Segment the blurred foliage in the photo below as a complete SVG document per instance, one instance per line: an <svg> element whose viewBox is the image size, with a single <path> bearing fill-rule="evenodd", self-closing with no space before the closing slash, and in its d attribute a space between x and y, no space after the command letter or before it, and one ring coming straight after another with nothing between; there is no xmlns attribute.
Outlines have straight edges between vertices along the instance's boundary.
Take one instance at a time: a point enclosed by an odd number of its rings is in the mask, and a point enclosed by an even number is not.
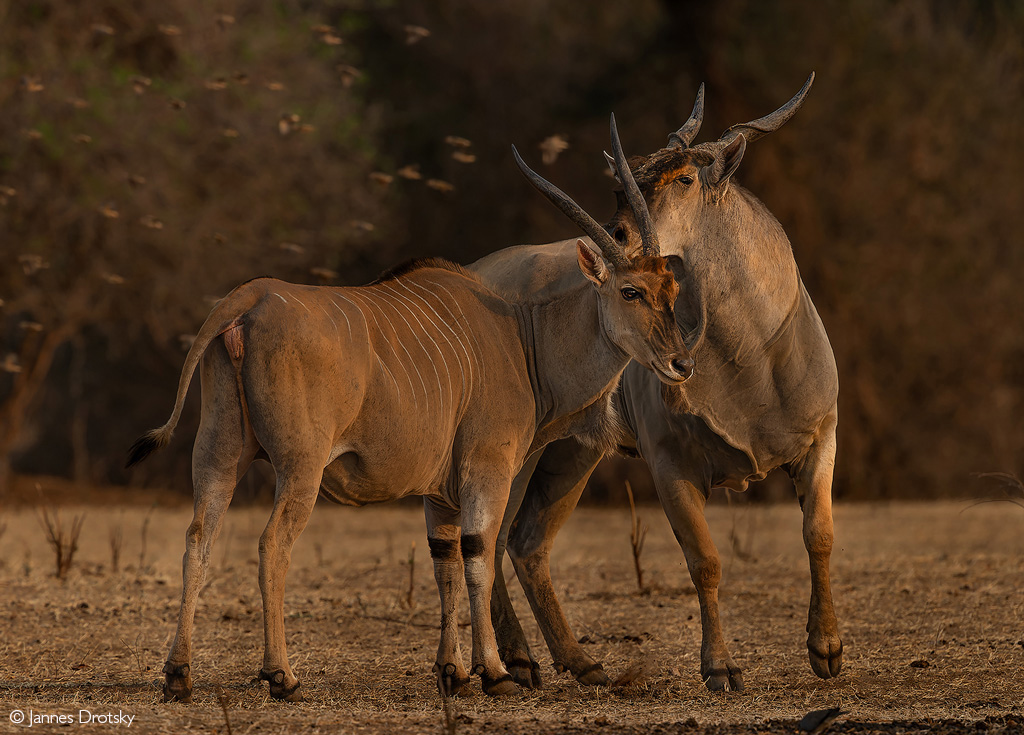
<svg viewBox="0 0 1024 735"><path fill-rule="evenodd" d="M607 147L607 114L615 110L628 154L651 153L687 118L699 82L708 84L704 139L777 108L814 69L817 79L805 106L784 129L749 147L737 179L761 198L787 229L805 281L829 332L841 368L840 443L835 492L840 497L922 497L972 492L972 472L1023 472L1024 361L1022 219L1024 14L1020 3L912 0L721 2L503 0L228 2L100 0L86 4L26 0L0 6L0 297L0 456L11 456L18 471L73 475L84 480L123 482L122 453L137 435L167 418L186 344L216 299L245 279L263 274L312 283L360 284L399 259L432 253L467 262L503 246L574 236L573 226L525 185L511 163L512 142L538 165L542 140L559 135L569 146L543 171L600 219L615 207L600 150ZM132 481L188 489L189 450L199 401L192 394L177 442L133 473ZM631 476L639 498L649 486L638 463L618 463L599 471L596 488L621 496L621 478Z"/></svg>

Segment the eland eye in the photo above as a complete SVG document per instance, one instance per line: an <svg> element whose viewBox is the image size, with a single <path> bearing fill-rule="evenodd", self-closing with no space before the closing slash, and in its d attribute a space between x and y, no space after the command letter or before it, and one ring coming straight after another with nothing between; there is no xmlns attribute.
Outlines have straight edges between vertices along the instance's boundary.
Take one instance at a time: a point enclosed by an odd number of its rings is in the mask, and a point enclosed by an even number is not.
<svg viewBox="0 0 1024 735"><path fill-rule="evenodd" d="M632 287L624 287L620 292L625 300L630 301L634 301L642 298L641 292L636 289Z"/></svg>

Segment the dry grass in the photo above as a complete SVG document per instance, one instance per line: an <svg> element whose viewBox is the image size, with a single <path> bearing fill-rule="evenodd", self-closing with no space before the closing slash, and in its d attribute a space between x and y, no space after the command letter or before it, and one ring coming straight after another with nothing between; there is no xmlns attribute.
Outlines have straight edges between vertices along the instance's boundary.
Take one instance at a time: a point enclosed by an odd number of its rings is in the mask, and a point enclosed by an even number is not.
<svg viewBox="0 0 1024 735"><path fill-rule="evenodd" d="M6 533L0 540L0 732L11 727L7 712L15 707L43 713L121 711L136 716L135 732L225 732L228 710L232 731L373 732L658 732L663 724L695 721L710 731L728 724L772 729L769 720L797 721L808 710L837 706L851 712L832 728L839 733L857 723L954 719L966 721L1009 715L1020 720L1023 707L1024 511L1008 503L974 506L964 503L836 506L837 543L833 558L834 591L847 653L844 672L836 681L820 681L810 672L803 643L809 580L796 506L711 507L707 515L723 552L722 614L734 656L744 668L748 691L742 694L709 694L699 681L699 614L684 562L662 513L652 507L644 559L647 594L636 594L628 510L582 509L572 518L553 553L554 581L575 631L614 678L640 670L631 686L589 689L554 671L535 624L525 621L528 638L545 671L545 688L496 701L479 695L456 703L447 726L432 670L438 613L431 565L415 565L413 606L408 608L410 564L388 550L424 537L419 509L318 507L295 549L286 600L288 644L293 666L303 682L307 702L293 706L270 701L264 686L254 681L262 653L261 605L256 578L256 543L268 513L266 508L233 508L221 539L234 539L221 564L219 548L197 611L194 657L195 702L187 706L160 703L160 671L174 631L180 587L180 557L190 509L124 509L125 559L139 558L140 529L149 515L147 553L139 565L110 571L107 525L85 524L75 565L63 584L32 562L48 552L28 509L5 513ZM726 544L731 530L745 536L743 556ZM523 595L513 583L513 599L521 613L529 614Z"/></svg>
<svg viewBox="0 0 1024 735"><path fill-rule="evenodd" d="M39 523L44 533L46 540L55 556L54 573L58 579L64 579L71 568L78 546L79 538L85 518L85 514L76 515L73 519L69 528L65 526L59 510L45 505L40 511L38 517Z"/></svg>

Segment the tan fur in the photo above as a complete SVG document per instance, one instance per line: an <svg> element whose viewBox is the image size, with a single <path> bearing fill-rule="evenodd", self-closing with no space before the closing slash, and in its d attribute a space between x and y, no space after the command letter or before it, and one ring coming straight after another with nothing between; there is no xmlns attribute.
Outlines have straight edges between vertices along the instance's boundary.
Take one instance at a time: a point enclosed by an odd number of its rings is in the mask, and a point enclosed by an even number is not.
<svg viewBox="0 0 1024 735"><path fill-rule="evenodd" d="M680 256L680 298L676 311L697 365L694 377L683 386L663 386L637 365L626 368L617 399L622 418L632 431L632 443L649 464L663 506L683 550L700 604L702 629L701 674L710 689L742 688L742 672L730 655L718 612L719 556L703 516L704 503L713 486L742 489L777 466L790 470L804 513L803 535L812 573L807 645L812 670L823 679L838 675L842 661L842 647L829 584L828 563L833 537L830 494L835 452L838 385L835 363L826 333L799 276L788 239L777 221L754 196L730 178L744 152L744 143L779 127L798 109L812 79L791 101L769 116L730 129L719 140L687 148L698 130L704 101L699 94L694 116L670 140L669 147L630 162L656 223L663 253ZM608 683L604 672L577 642L554 593L548 562L553 539L572 511L602 453L573 440L553 443L516 479L499 546L504 539L557 667L570 670L583 683ZM470 266L485 282L510 293L554 295L577 283L570 241L502 250ZM495 587L499 644L507 660L534 661L500 578ZM636 243L636 219L619 191L619 208L606 227ZM532 666L511 668L518 682L537 683Z"/></svg>
<svg viewBox="0 0 1024 735"><path fill-rule="evenodd" d="M506 300L481 285L476 277L444 261L419 262L393 270L371 285L358 288L322 288L260 278L238 287L214 308L187 355L171 419L132 447L131 463L170 441L195 367L201 366L202 416L193 454L196 514L187 532L179 626L165 666L165 698L187 701L191 695L191 635L197 597L204 580L212 548L236 484L256 455L267 457L277 472L275 503L259 544L265 644L262 673L274 697L292 700L301 695L285 649L283 594L292 545L303 529L319 492L341 503L359 505L411 495L424 495L431 549L462 547L474 553L459 561L439 556L434 561L443 612L437 671L462 684L469 680L454 634L461 574L469 587L473 638L472 671L481 675L487 693L503 694L515 689L498 655L490 614L496 540L513 478L529 456L549 442L571 436L605 448L616 421L610 398L630 357L653 367L667 383L685 379L676 366L689 358L671 312L678 289L662 258L641 258L624 268L610 269L602 284L582 283L555 298ZM642 302L627 302L620 293L627 285L645 293Z"/></svg>

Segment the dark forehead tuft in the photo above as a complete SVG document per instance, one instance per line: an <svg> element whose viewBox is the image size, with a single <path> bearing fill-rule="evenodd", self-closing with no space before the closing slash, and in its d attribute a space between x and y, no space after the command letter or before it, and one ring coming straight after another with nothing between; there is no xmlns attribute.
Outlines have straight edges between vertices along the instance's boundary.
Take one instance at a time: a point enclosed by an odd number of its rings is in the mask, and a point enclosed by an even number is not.
<svg viewBox="0 0 1024 735"><path fill-rule="evenodd" d="M677 178L687 166L701 167L709 164L714 160L711 153L700 148L680 149L663 148L647 156L640 156L630 159L628 163L638 186L646 193L658 190Z"/></svg>
<svg viewBox="0 0 1024 735"><path fill-rule="evenodd" d="M667 266L667 259L661 256L650 256L642 255L631 260L630 266L632 270L651 273L656 275L671 274Z"/></svg>
<svg viewBox="0 0 1024 735"><path fill-rule="evenodd" d="M665 284L674 283L674 274L668 267L666 258L661 256L639 256L631 261L630 266L630 270L639 274L657 279Z"/></svg>

